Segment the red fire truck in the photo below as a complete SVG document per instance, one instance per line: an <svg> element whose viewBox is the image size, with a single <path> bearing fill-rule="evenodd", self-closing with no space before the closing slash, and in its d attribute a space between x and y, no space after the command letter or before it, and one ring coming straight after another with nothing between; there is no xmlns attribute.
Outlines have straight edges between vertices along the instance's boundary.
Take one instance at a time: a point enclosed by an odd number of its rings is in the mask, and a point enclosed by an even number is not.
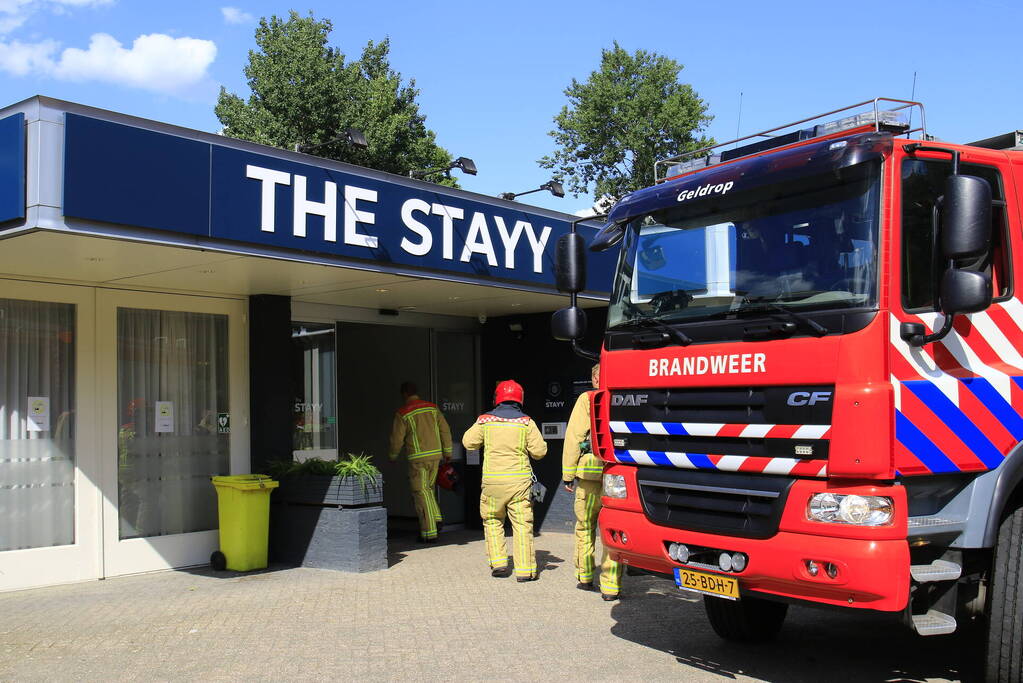
<svg viewBox="0 0 1023 683"><path fill-rule="evenodd" d="M679 588L702 593L710 624L721 637L734 640L766 639L779 632L789 603L811 603L902 614L919 635L947 634L969 623L983 634L988 678L1021 681L1023 666L1023 305L1016 296L1014 274L1023 272L1023 229L1018 192L1023 192L1023 131L963 145L942 142L927 134L922 104L881 97L657 164L658 184L621 198L589 246L596 251L621 245L601 353L601 381L593 399L592 445L606 463L600 522L603 544L630 567L671 578ZM583 237L573 232L558 244L558 284L573 300L552 319L554 335L579 347L587 321L574 299L585 278Z"/></svg>

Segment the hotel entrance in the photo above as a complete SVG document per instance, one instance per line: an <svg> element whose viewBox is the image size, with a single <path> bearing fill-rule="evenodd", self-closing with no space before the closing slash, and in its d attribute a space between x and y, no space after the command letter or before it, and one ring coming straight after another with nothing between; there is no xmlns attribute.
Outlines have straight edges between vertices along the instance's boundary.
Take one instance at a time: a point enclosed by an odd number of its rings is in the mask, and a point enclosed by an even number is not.
<svg viewBox="0 0 1023 683"><path fill-rule="evenodd" d="M293 324L292 377L301 377L295 388L295 460L316 457L329 460L349 454L369 454L384 476L384 501L393 529L417 529L405 455L393 462L388 459L390 433L395 412L402 404L399 388L405 380L416 383L421 397L437 404L451 428L455 469L462 470L466 459L459 438L480 413L478 335L473 332L426 327L355 322L321 323L297 320ZM465 521L464 492L438 491L438 498L446 525L460 524Z"/></svg>
<svg viewBox="0 0 1023 683"><path fill-rule="evenodd" d="M494 380L514 376L528 384L532 415L555 433L564 416L545 413L544 387L560 386L571 352L554 362L545 319L566 302L554 284L554 247L568 231L594 233L571 215L294 152L42 97L0 108L0 189L0 287L0 591L206 563L219 539L212 475L267 471L273 462L366 453L383 472L391 529L415 531L416 523L405 459L389 462L389 436L403 381L416 382L422 398L436 403L452 428L454 466L465 473L462 493L437 492L447 525L472 524L481 469L477 453L463 454L459 437L488 405ZM580 306L604 307L615 255L594 255Z"/></svg>

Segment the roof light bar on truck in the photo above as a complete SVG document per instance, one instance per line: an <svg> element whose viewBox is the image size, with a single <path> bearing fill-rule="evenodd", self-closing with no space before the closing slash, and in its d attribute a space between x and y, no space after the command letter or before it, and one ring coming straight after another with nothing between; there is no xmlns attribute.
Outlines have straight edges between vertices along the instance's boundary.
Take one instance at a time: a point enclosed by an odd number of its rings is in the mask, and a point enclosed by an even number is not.
<svg viewBox="0 0 1023 683"><path fill-rule="evenodd" d="M924 106L918 102L879 97L806 118L763 131L696 150L655 162L655 181L659 183L669 178L689 173L710 166L807 140L872 129L876 132L888 131L909 135L918 131L923 139L927 139ZM869 110L822 123L790 131L786 130L840 113L862 108L869 106ZM917 127L912 127L912 108L919 108L921 124ZM725 147L754 139L758 140L729 150ZM881 103L890 103L890 109L881 109Z"/></svg>

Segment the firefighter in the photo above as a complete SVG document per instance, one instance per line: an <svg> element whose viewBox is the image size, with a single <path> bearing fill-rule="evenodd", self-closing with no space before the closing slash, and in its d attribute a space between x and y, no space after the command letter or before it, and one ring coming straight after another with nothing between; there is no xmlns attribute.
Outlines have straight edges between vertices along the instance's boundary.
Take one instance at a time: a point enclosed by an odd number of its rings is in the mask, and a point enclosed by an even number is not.
<svg viewBox="0 0 1023 683"><path fill-rule="evenodd" d="M601 505L603 463L592 451L590 439L591 413L591 392L587 391L578 397L566 428L563 452L563 480L565 489L575 495L574 508L576 516L574 560L576 569L577 587L582 590L593 590L594 557L598 515ZM600 592L605 601L618 600L621 565L612 559L605 549L600 576ZM599 364L592 367L591 382L594 388L599 387Z"/></svg>
<svg viewBox="0 0 1023 683"><path fill-rule="evenodd" d="M396 460L403 450L407 455L410 483L420 528L420 539L426 543L436 542L439 528L442 524L442 518L435 494L435 484L441 459L449 463L452 453L452 446L450 430L445 418L436 405L420 398L415 382L405 381L399 389L405 404L395 413L390 439L390 460Z"/></svg>
<svg viewBox="0 0 1023 683"><path fill-rule="evenodd" d="M538 577L533 545L532 474L530 459L539 460L547 454L547 445L534 421L522 411L524 389L512 379L497 384L494 398L495 408L479 417L463 436L462 443L469 450L484 448L481 502L480 509L484 527L487 553L492 577L509 576L507 549L504 532L504 518L510 518L513 534L515 575L518 582L532 581Z"/></svg>

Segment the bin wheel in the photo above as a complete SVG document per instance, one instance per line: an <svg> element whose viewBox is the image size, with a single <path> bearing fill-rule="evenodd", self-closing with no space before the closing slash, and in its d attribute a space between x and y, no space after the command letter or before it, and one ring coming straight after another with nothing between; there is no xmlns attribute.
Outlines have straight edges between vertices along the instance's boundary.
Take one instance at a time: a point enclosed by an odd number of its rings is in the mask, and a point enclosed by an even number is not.
<svg viewBox="0 0 1023 683"><path fill-rule="evenodd" d="M220 571L226 570L226 565L227 563L225 554L219 550L212 553L210 559L210 563L213 570Z"/></svg>

